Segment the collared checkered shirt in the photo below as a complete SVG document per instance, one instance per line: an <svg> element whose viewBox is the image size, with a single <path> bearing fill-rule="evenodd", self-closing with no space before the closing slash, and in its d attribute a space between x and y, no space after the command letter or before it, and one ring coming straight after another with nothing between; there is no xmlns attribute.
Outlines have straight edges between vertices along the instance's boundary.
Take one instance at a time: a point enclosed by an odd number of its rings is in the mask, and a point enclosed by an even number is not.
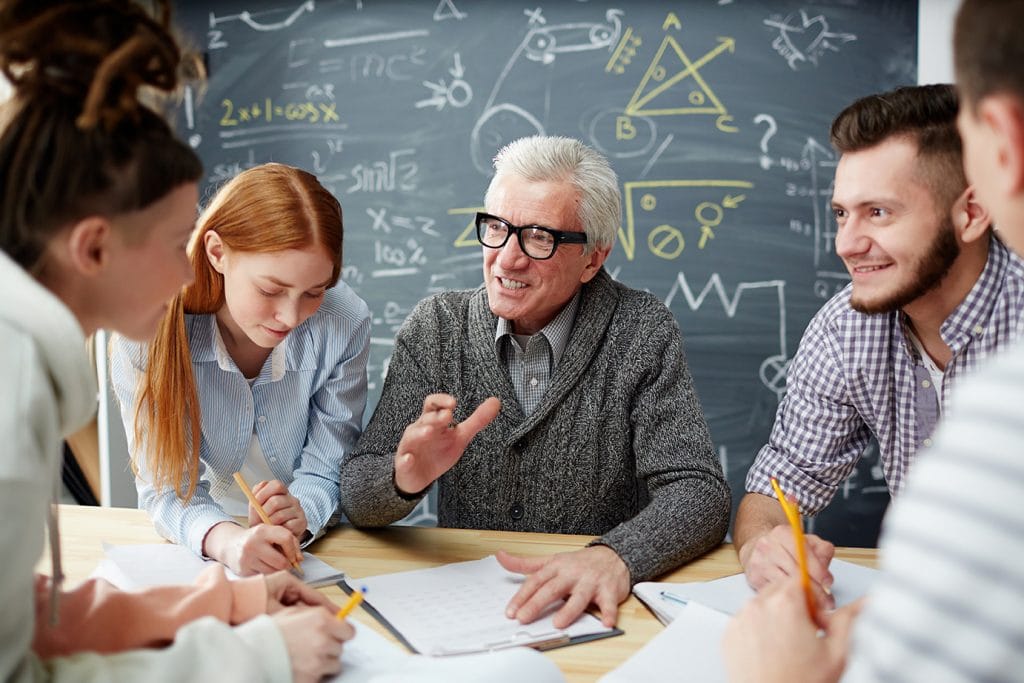
<svg viewBox="0 0 1024 683"><path fill-rule="evenodd" d="M941 409L930 376L909 337L903 312L872 315L861 314L849 307L850 285L830 300L813 318L788 369L787 393L780 404L768 443L760 451L746 478L746 491L774 496L769 477L777 476L784 491L795 495L804 514L816 514L829 503L837 489L851 473L873 435L879 443L881 466L891 495L899 494L916 451L929 445ZM951 393L949 388L985 359L1018 337L1024 305L1024 262L993 237L985 269L965 299L941 325L940 334L953 353L943 373L943 404Z"/></svg>
<svg viewBox="0 0 1024 683"><path fill-rule="evenodd" d="M525 415L530 415L539 403L550 383L550 379L567 345L574 323L579 301L578 292L556 317L537 333L530 337L524 350L514 335L511 322L503 318L498 319L495 336L495 347L498 357L509 372L514 390Z"/></svg>

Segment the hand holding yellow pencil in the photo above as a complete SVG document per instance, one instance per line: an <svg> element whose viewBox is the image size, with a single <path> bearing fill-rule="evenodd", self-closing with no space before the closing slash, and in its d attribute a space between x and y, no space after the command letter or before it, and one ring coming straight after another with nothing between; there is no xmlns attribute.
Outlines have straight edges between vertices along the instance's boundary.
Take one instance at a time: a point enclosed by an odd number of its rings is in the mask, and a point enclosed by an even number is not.
<svg viewBox="0 0 1024 683"><path fill-rule="evenodd" d="M808 568L806 543L799 511L796 505L787 500L776 478L772 476L771 483L793 532L802 587L804 592L808 613L812 621L817 621L816 612L816 604L812 590Z"/></svg>
<svg viewBox="0 0 1024 683"><path fill-rule="evenodd" d="M235 472L233 476L236 482L260 517L264 523L272 526L274 525L260 503L259 503L248 484L242 476L240 472ZM289 561L300 576L304 575L298 560L293 559Z"/></svg>

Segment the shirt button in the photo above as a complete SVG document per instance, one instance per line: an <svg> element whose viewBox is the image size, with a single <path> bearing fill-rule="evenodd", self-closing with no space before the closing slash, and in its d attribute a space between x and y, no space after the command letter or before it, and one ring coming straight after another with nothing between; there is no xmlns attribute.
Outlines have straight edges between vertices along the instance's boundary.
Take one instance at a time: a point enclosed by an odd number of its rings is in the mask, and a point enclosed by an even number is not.
<svg viewBox="0 0 1024 683"><path fill-rule="evenodd" d="M976 325L973 330L975 334L980 335L983 333L984 329L981 325Z"/></svg>
<svg viewBox="0 0 1024 683"><path fill-rule="evenodd" d="M931 438L928 438L924 439L923 444L926 447L930 447L933 443Z"/></svg>
<svg viewBox="0 0 1024 683"><path fill-rule="evenodd" d="M271 456L270 459L272 462L276 462L278 458L275 456Z"/></svg>
<svg viewBox="0 0 1024 683"><path fill-rule="evenodd" d="M927 388L931 386L931 382L929 380L925 380L922 382L922 386L925 388Z"/></svg>
<svg viewBox="0 0 1024 683"><path fill-rule="evenodd" d="M538 379L534 377L535 378L531 378L530 383L531 387L536 387L538 383Z"/></svg>
<svg viewBox="0 0 1024 683"><path fill-rule="evenodd" d="M510 518L515 521L518 521L522 519L524 515L524 509L521 505L517 503L512 506L509 511Z"/></svg>
<svg viewBox="0 0 1024 683"><path fill-rule="evenodd" d="M267 416L261 415L257 418L259 423L261 423L261 424L266 422L266 417Z"/></svg>

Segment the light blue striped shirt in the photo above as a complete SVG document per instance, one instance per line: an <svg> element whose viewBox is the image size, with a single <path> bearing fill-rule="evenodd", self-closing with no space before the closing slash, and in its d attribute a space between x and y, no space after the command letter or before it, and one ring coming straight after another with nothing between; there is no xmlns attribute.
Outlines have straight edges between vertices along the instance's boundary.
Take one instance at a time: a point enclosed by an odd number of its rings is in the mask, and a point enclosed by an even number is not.
<svg viewBox="0 0 1024 683"><path fill-rule="evenodd" d="M145 367L146 346L116 337L111 350L111 381L120 402L131 454L141 470L136 480L140 507L148 511L159 533L201 555L203 539L212 526L232 519L217 502L234 483L232 475L245 462L254 431L271 469L301 503L314 539L320 536L339 507L340 463L359 438L367 392L367 364L371 323L368 307L345 283L330 288L317 312L292 331L268 358L251 387L228 354L218 350L215 315L186 315L186 327L202 412L199 481L193 498L185 505L170 488L157 492L147 478L146 459L133 442L136 389L141 370Z"/></svg>

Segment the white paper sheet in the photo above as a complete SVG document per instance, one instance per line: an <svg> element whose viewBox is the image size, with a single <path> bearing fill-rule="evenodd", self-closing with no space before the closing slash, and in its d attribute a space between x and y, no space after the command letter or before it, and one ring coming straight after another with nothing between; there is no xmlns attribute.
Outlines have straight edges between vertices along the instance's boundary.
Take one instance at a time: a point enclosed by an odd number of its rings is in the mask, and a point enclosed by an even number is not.
<svg viewBox="0 0 1024 683"><path fill-rule="evenodd" d="M694 602L682 608L671 624L620 666L600 679L600 683L653 683L687 681L698 681L702 683L726 683L727 677L721 647L721 640L730 617L723 613Z"/></svg>
<svg viewBox="0 0 1024 683"><path fill-rule="evenodd" d="M162 585L191 584L206 567L217 563L211 560L203 560L186 547L174 544L115 545L104 543L105 561L101 562L94 575L102 577L124 590L136 590L148 587ZM312 586L331 585L342 579L345 573L304 551L301 565L304 573L303 581ZM229 579L237 579L237 575L225 567L225 572Z"/></svg>
<svg viewBox="0 0 1024 683"><path fill-rule="evenodd" d="M668 623L683 610L683 605L661 595L663 591L687 601L692 600L730 615L734 614L756 593L749 587L743 573L707 582L671 583L659 582L644 582L634 585L633 593L647 604L663 623ZM879 574L878 570L836 559L829 566L834 578L832 589L837 608L850 603L865 595Z"/></svg>
<svg viewBox="0 0 1024 683"><path fill-rule="evenodd" d="M541 618L526 626L504 616L505 607L524 581L523 576L506 571L492 555L481 560L450 564L434 568L382 575L349 581L352 587L366 586L368 590L365 599L419 652L426 655L450 655L493 650L548 641L556 641L613 631L591 615L585 613L566 629L555 629L551 618L562 602L551 605Z"/></svg>
<svg viewBox="0 0 1024 683"><path fill-rule="evenodd" d="M329 679L330 683L406 683L413 680L419 683L464 683L475 682L500 683L564 683L564 678L557 666L540 652L526 648L514 648L498 652L462 655L436 658L408 654L366 626L353 621L358 635L346 644L342 656L343 671L339 676Z"/></svg>
<svg viewBox="0 0 1024 683"><path fill-rule="evenodd" d="M329 680L333 683L398 683L413 680L423 683L466 683L480 681L491 683L518 683L523 680L538 683L564 683L564 678L556 665L541 653L527 648L514 648L498 652L438 658L411 655L367 626L351 620L356 630L356 637L345 644L342 655L342 673ZM172 544L116 545L104 544L105 556L94 574L128 591L152 586L191 583L213 561L204 561L185 547ZM330 578L332 583L344 574L306 552L303 566L307 580ZM229 578L238 578L232 572L225 570Z"/></svg>

